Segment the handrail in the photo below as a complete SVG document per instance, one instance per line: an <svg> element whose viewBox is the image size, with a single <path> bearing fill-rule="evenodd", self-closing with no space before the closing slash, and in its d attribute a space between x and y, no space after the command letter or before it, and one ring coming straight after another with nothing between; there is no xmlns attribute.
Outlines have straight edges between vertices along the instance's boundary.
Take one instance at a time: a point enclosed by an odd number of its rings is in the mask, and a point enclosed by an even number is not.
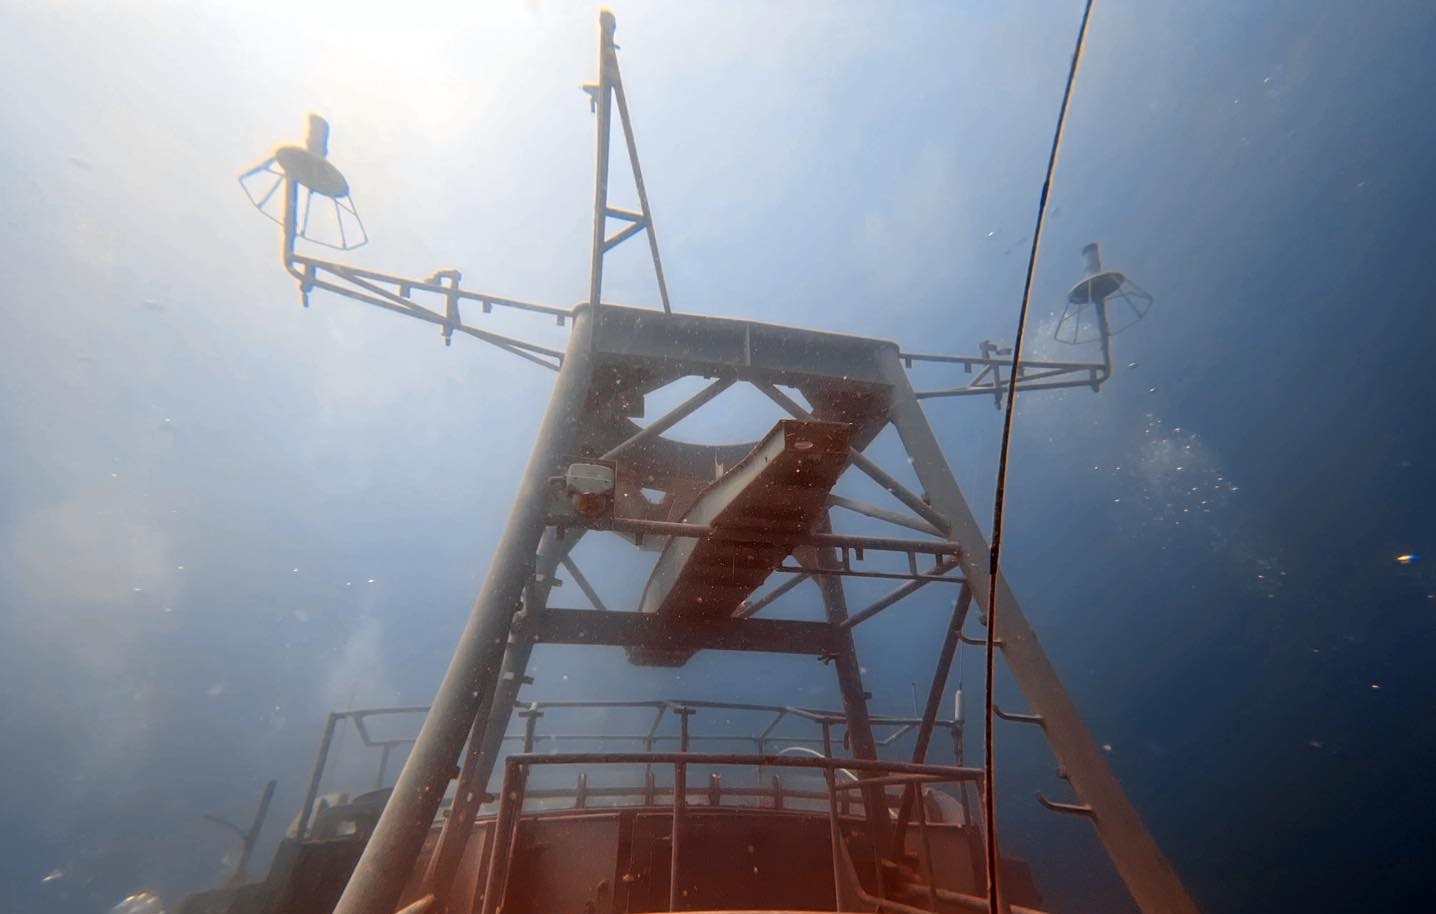
<svg viewBox="0 0 1436 914"><path fill-rule="evenodd" d="M509 734L502 737L502 742L547 741L554 747L564 742L632 742L652 751L655 744L680 742L681 736L657 732L669 713L679 708L771 714L751 736L732 733L688 733L689 742L750 742L762 757L770 744L797 746L823 746L821 736L786 735L773 732L780 722L790 719L822 727L847 723L842 712L795 706L722 701L653 699L649 700L560 700L515 702L515 707L537 712L549 710L645 710L656 712L641 732L546 733L542 732ZM366 707L332 712L327 716L324 732L299 815L301 839L304 835L328 765L328 759L339 724L348 719L366 748L381 750L374 790L384 787L392 750L414 744L414 737L379 738L367 727L371 718L425 714L429 706ZM888 746L922 723L921 718L875 716L870 719L874 728L890 731L878 740L878 746ZM961 725L959 721L935 720L934 726L956 733Z"/></svg>
<svg viewBox="0 0 1436 914"><path fill-rule="evenodd" d="M680 862L680 837L686 806L686 790L681 772L690 765L796 768L816 769L824 772L834 867L834 891L840 907L844 896L844 863L851 869L838 818L838 790L834 773L840 769L850 769L874 776L863 780L884 784L980 781L984 775L981 769L872 759L854 759L799 755L747 755L724 753L677 752L610 753L512 754L505 760L503 783L491 838L485 845L493 848L480 873L484 890L478 914L492 914L504 908L504 893L507 887L530 774L534 766L671 765L676 771L670 842L670 911L673 907ZM859 885L855 890L864 901L900 911L924 911L864 895ZM941 896L935 886L927 886L934 903Z"/></svg>

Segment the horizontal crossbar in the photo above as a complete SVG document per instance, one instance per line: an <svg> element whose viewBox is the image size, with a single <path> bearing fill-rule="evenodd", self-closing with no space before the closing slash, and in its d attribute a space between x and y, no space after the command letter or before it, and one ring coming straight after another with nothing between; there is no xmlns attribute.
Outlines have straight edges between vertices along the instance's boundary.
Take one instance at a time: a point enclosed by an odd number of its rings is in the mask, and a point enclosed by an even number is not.
<svg viewBox="0 0 1436 914"><path fill-rule="evenodd" d="M834 654L841 644L837 631L827 623L776 619L728 619L699 624L674 620L651 613L621 612L550 608L537 613L530 630L536 642L547 643L623 646L675 651L720 650L817 655Z"/></svg>

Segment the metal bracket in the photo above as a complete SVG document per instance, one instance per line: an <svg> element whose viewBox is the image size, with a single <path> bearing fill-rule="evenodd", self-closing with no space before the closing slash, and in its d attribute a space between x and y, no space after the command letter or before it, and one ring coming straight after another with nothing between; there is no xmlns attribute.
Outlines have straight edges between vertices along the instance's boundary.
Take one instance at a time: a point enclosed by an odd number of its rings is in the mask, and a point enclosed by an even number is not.
<svg viewBox="0 0 1436 914"><path fill-rule="evenodd" d="M1090 805L1078 803L1068 803L1049 800L1038 791L1035 795L1039 803L1048 810L1059 813L1082 816L1091 819L1096 820L1096 812Z"/></svg>
<svg viewBox="0 0 1436 914"><path fill-rule="evenodd" d="M997 717L1007 721L1035 724L1041 726L1045 723L1041 715L1025 713L1006 712L994 703L993 710Z"/></svg>

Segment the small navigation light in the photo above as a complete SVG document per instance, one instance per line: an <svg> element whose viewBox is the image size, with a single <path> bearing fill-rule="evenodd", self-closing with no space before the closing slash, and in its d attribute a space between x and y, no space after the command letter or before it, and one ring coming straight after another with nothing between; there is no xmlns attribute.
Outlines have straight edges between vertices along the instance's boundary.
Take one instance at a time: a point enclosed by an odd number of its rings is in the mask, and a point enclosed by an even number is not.
<svg viewBox="0 0 1436 914"><path fill-rule="evenodd" d="M240 175L240 184L254 206L267 217L279 224L295 237L340 250L349 250L363 245L368 239L345 177L327 158L329 125L321 116L309 114L305 145L280 145L269 156Z"/></svg>

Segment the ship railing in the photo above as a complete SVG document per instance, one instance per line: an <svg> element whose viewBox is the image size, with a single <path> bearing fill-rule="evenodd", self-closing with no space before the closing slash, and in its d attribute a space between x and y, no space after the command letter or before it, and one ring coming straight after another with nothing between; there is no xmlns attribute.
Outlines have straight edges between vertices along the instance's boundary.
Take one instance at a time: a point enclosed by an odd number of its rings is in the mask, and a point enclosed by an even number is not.
<svg viewBox="0 0 1436 914"><path fill-rule="evenodd" d="M841 812L847 793L896 786L905 788L944 783L982 783L982 769L870 759L837 758L820 755L753 755L680 751L676 752L583 752L550 754L520 753L506 757L491 839L486 842L479 875L484 887L478 914L492 914L503 909L520 823L525 817L525 802L541 796L527 787L536 767L577 766L587 771L606 766L672 767L673 771L671 814L668 911L676 910L682 881L684 836L691 792L685 782L689 766L801 769L820 772L827 788L819 795L827 809L833 866L835 899L839 910L857 910L856 905L903 914L963 908L976 911L987 911L987 900L937 887L928 818L923 803L915 804L920 864L925 882L913 887L927 894L930 906L925 908L885 898L880 856L875 847L873 892L863 888L848 850ZM710 780L709 805L719 805L723 792ZM839 781L839 773L853 773L853 780ZM867 829L868 836L875 841L875 830Z"/></svg>
<svg viewBox="0 0 1436 914"><path fill-rule="evenodd" d="M847 721L841 712L796 706L719 701L661 699L657 700L525 701L516 703L514 730L503 737L504 744L525 755L547 750L553 754L570 747L632 746L650 754L669 746L687 747L737 743L752 747L760 785L768 767L762 759L778 757L778 751L803 753L809 757L835 757L834 744L841 746ZM301 838L308 834L308 825L330 770L341 725L350 725L364 748L378 754L371 790L380 791L387 786L396 755L408 749L416 739L407 732L386 735L374 722L395 718L422 721L427 705L351 709L329 713L294 833ZM643 784L637 788L585 785L582 775L574 788L554 790L539 787L529 791L529 797L553 801L568 798L599 801L635 797L650 805L675 792L654 782L651 764L643 763ZM636 711L648 715L635 730L600 730L592 732L567 732L541 724L546 714L565 712ZM778 798L770 802L827 803L827 792L786 788L779 779L750 789L723 785L724 795ZM922 725L920 717L876 716L870 718L878 750L891 749ZM690 725L690 718L705 719L711 713L756 714L756 727L748 733L705 732ZM934 720L935 729L949 733L955 758L961 761L961 720ZM850 807L849 791L839 791L845 813ZM662 731L676 720L679 733ZM857 770L845 760L839 769ZM792 732L795 727L805 727L807 732ZM781 768L803 767L784 763Z"/></svg>

